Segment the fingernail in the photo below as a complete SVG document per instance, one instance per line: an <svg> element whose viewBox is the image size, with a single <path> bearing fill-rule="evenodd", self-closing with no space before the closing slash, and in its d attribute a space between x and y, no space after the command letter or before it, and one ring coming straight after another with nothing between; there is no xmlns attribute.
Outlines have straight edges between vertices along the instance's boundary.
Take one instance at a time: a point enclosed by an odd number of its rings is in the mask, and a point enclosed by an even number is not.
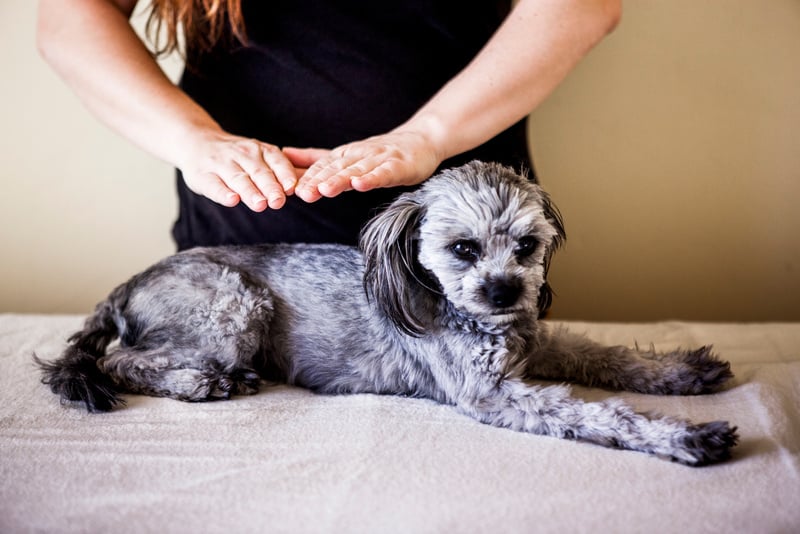
<svg viewBox="0 0 800 534"><path fill-rule="evenodd" d="M270 200L269 205L272 209L280 209L285 203L285 197L276 197L278 196L274 197Z"/></svg>

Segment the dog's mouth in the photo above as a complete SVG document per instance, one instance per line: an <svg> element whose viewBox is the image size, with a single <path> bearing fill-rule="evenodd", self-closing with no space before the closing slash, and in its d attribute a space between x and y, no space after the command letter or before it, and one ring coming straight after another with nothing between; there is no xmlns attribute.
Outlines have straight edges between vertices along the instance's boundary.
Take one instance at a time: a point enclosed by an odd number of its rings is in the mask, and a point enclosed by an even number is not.
<svg viewBox="0 0 800 534"><path fill-rule="evenodd" d="M510 322L514 320L521 314L523 310L519 308L507 308L503 309L499 309L491 312L490 316L494 322L502 323L506 322Z"/></svg>

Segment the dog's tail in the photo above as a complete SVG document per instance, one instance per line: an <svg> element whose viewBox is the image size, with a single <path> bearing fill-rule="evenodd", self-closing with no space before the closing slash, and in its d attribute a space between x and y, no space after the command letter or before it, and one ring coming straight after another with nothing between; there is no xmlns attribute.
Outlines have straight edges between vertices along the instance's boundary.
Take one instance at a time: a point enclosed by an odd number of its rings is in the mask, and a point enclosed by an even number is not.
<svg viewBox="0 0 800 534"><path fill-rule="evenodd" d="M112 297L98 305L93 315L87 319L83 329L68 338L69 345L59 359L51 362L42 361L34 354L34 360L43 372L42 383L49 385L52 391L61 397L62 403L73 401L83 402L89 412L109 412L115 405L124 404L114 383L110 377L102 373L96 362L105 354L106 347L118 336L118 329L114 320L115 312Z"/></svg>

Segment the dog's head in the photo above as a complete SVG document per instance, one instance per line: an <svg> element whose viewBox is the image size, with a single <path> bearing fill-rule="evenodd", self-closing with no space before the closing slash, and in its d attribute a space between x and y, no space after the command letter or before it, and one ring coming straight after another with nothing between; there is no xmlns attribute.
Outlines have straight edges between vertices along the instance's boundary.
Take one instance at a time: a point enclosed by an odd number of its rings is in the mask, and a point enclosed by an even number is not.
<svg viewBox="0 0 800 534"><path fill-rule="evenodd" d="M509 324L522 317L536 317L549 307L552 295L545 279L551 255L565 237L560 215L540 187L511 169L497 164L473 162L461 167L446 170L429 179L416 191L404 194L365 226L360 240L366 266L364 283L367 293L401 331L415 336L426 332L426 317L439 308L434 304L444 297L460 312L488 324Z"/></svg>

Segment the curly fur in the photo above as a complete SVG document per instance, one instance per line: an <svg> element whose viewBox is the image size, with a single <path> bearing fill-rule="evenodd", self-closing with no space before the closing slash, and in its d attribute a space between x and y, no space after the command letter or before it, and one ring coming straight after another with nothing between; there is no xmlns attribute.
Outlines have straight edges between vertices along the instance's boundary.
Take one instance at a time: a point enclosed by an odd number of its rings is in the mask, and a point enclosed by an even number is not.
<svg viewBox="0 0 800 534"><path fill-rule="evenodd" d="M618 400L590 404L572 397L568 386L532 384L532 378L572 381L593 386L657 394L699 394L718 390L732 377L728 363L718 360L707 347L661 354L623 347L607 347L563 330L550 331L537 319L551 301L545 278L551 255L565 237L559 214L540 187L506 167L474 162L438 174L415 191L402 195L363 229L360 250L338 245L272 245L193 249L167 258L115 289L73 337L61 358L50 363L40 361L46 384L65 401L81 401L89 411L106 411L122 403L119 393L130 392L200 402L256 392L262 379L278 380L328 394L369 393L425 397L448 405L484 423L527 432L646 452L689 465L702 465L727 459L737 440L735 429L723 421L696 425L684 420L637 413Z"/></svg>

